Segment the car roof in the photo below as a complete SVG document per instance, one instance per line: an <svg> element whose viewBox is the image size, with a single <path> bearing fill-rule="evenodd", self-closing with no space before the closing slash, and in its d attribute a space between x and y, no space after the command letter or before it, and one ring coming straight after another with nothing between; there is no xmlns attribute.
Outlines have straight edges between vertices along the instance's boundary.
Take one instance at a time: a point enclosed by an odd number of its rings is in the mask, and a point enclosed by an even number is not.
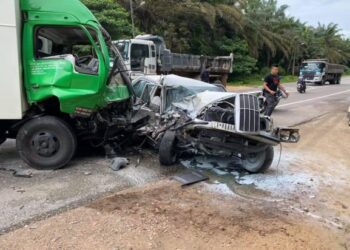
<svg viewBox="0 0 350 250"><path fill-rule="evenodd" d="M213 87L214 85L197 80L189 78L179 76L177 75L171 74L169 75L163 75L165 76L157 75L149 75L140 77L135 80L135 82L142 79L147 80L156 84L160 85L161 78L164 77L164 80L163 85L168 86L177 86L182 85L190 87Z"/></svg>

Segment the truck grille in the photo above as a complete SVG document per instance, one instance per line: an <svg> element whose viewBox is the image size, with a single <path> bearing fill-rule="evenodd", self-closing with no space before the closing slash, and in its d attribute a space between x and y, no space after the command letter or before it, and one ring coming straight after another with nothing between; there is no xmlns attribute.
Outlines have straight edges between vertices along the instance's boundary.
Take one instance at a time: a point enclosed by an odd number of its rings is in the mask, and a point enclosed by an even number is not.
<svg viewBox="0 0 350 250"><path fill-rule="evenodd" d="M246 94L243 94L239 95L239 130L242 132L256 133L260 131L260 114L259 110L258 97L257 97L253 95Z"/></svg>
<svg viewBox="0 0 350 250"><path fill-rule="evenodd" d="M304 77L304 79L309 80L313 80L314 78L314 74L307 74L303 75Z"/></svg>

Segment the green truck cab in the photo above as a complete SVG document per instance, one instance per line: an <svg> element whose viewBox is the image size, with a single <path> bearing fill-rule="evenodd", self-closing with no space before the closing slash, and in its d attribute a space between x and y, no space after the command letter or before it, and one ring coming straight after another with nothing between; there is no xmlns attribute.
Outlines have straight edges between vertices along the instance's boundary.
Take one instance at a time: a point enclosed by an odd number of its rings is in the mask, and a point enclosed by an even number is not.
<svg viewBox="0 0 350 250"><path fill-rule="evenodd" d="M121 130L126 131L130 125L133 92L129 78L125 73L125 66L117 49L113 44L108 34L101 26L95 17L79 0L62 0L58 1L36 0L5 0L0 13L0 35L8 36L9 40L0 42L0 46L4 46L8 49L0 49L5 55L1 60L0 81L4 92L0 96L0 144L8 138L16 138L17 149L22 159L32 167L43 169L54 169L63 167L71 160L79 142L88 143L95 146L104 146L109 144L109 138L115 138ZM6 54L14 59L6 61ZM7 98L11 94L13 98Z"/></svg>

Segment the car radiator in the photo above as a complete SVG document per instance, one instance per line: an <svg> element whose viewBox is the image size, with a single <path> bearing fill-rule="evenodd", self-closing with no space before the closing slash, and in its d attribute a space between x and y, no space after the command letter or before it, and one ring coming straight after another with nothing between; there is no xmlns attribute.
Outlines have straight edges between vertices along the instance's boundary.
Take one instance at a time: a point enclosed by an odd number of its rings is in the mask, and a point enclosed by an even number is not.
<svg viewBox="0 0 350 250"><path fill-rule="evenodd" d="M260 119L259 104L258 97L253 95L247 94L240 94L238 99L237 97L236 100L236 129L240 132L255 133L259 133L260 129Z"/></svg>

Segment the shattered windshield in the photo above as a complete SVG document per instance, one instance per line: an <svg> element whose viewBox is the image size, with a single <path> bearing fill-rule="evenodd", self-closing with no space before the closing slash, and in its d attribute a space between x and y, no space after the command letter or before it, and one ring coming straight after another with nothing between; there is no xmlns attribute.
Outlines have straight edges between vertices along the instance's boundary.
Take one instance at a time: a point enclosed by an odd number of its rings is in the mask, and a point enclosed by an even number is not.
<svg viewBox="0 0 350 250"><path fill-rule="evenodd" d="M206 86L179 86L173 87L167 90L166 93L165 111L168 111L172 109L172 105L173 103L177 103L182 101L187 97L193 96L206 91L213 92L225 92L223 88L218 87L214 85L209 86L205 85Z"/></svg>
<svg viewBox="0 0 350 250"><path fill-rule="evenodd" d="M111 38L107 31L101 26L100 25L100 29L103 35L103 37L108 48L109 57L110 61L110 70L111 70L108 84L113 85L125 84L127 83L124 76L121 74L126 72L126 67L123 60L121 55L117 48L112 42Z"/></svg>

